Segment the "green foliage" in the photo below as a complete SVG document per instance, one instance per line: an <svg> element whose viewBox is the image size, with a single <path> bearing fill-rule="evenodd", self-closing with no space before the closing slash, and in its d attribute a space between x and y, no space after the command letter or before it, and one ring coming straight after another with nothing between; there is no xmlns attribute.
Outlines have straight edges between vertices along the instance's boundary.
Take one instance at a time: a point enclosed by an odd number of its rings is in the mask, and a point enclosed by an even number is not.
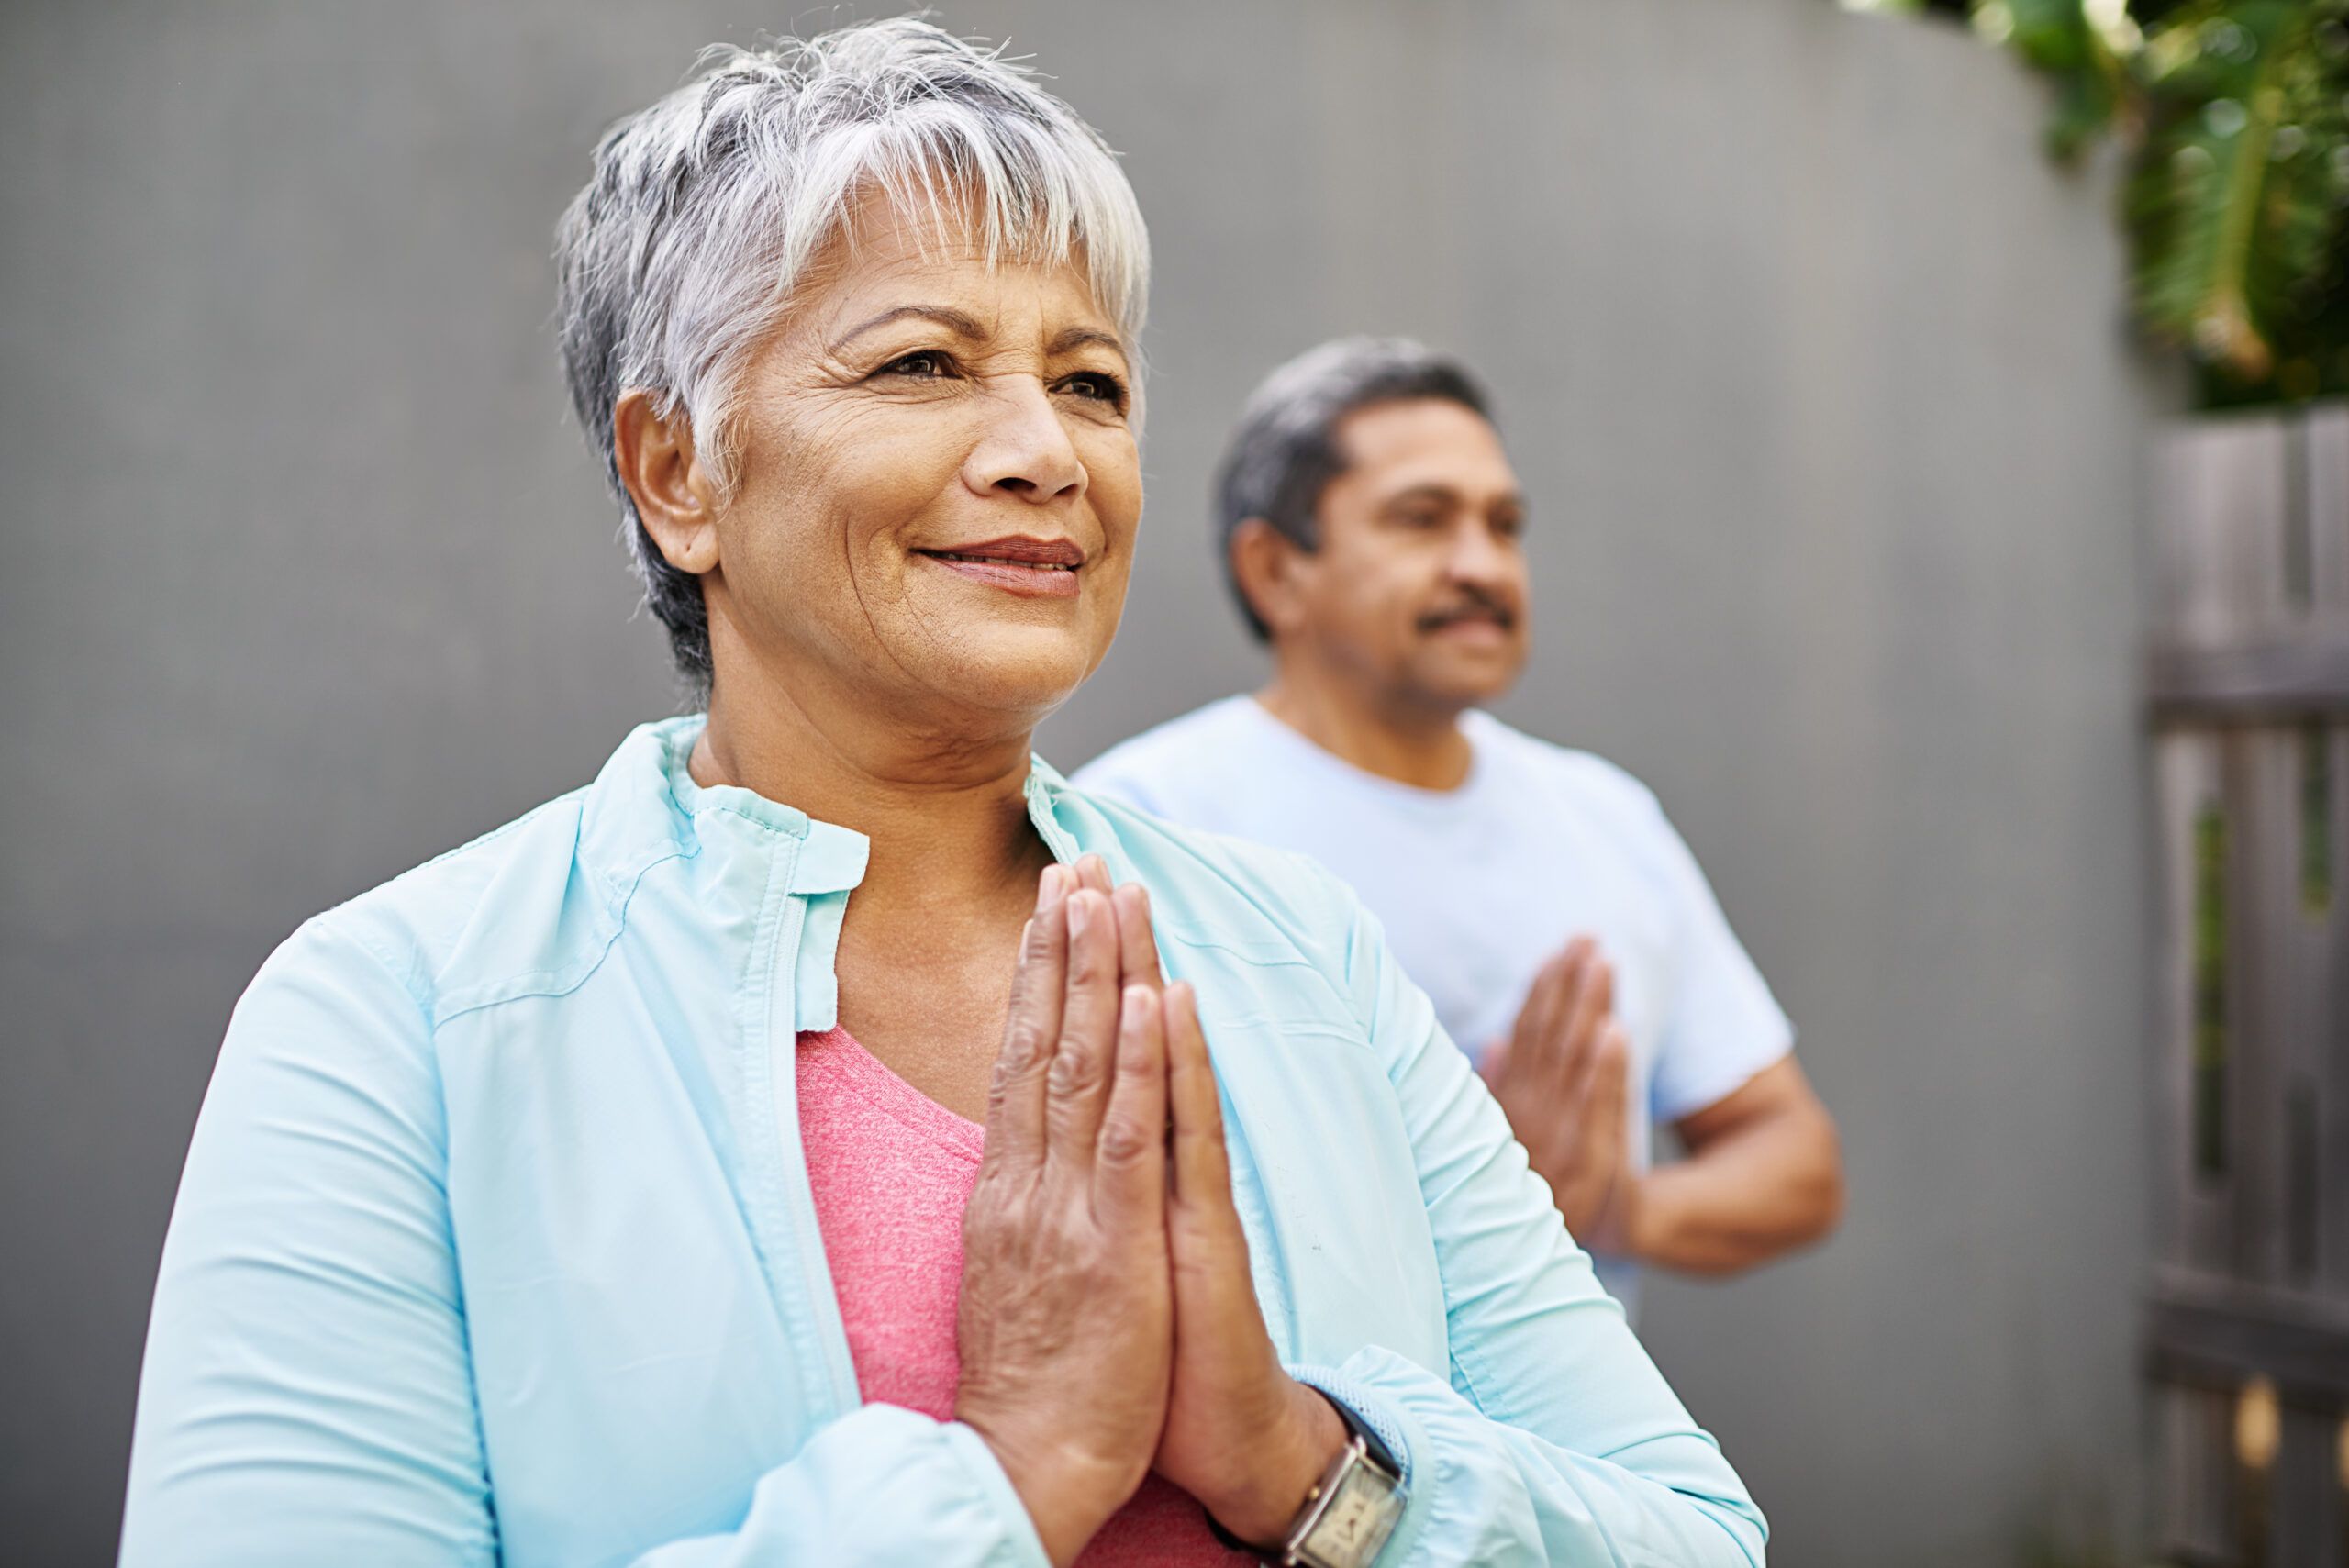
<svg viewBox="0 0 2349 1568"><path fill-rule="evenodd" d="M2157 334L2189 346L2202 368L2207 402L2267 401L2349 387L2349 335L2342 331L2349 268L2343 242L2349 210L2349 5L2314 0L2203 0L2148 31L2129 72L2142 128L2124 206L2133 241L2137 308Z"/></svg>
<svg viewBox="0 0 2349 1568"><path fill-rule="evenodd" d="M2050 149L2062 158L2075 158L2097 133L2111 123L2121 104L2125 77L2123 67L2110 47L2088 21L2080 0L2003 0L2008 43L2031 64L2050 75L2056 88L2057 104L2047 131Z"/></svg>
<svg viewBox="0 0 2349 1568"><path fill-rule="evenodd" d="M2122 208L2132 244L2134 306L2150 331L2192 355L2204 406L2290 401L2349 390L2349 0L1970 0L1973 24L1985 37L2005 43L2052 81L2056 99L2046 134L2054 155L2075 160L2104 136L2119 140L2130 162ZM1889 0L1845 0L1865 8L1897 8Z"/></svg>

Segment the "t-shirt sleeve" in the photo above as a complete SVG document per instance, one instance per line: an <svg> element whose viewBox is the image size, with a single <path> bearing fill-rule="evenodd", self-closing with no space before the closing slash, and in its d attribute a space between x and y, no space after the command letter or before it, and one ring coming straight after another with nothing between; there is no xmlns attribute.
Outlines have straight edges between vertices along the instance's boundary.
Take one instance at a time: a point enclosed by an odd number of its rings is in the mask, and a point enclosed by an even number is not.
<svg viewBox="0 0 2349 1568"><path fill-rule="evenodd" d="M1671 1123L1716 1103L1788 1053L1794 1045L1794 1028L1737 938L1693 854L1650 795L1644 799L1655 841L1655 859L1675 933L1671 982L1664 1001L1651 1089L1652 1114L1658 1122Z"/></svg>

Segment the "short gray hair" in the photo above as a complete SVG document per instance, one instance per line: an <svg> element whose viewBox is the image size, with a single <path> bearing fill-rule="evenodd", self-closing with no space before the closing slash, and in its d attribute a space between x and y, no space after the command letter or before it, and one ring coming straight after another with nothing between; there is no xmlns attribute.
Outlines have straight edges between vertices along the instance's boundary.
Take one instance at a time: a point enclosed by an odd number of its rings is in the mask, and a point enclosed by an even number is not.
<svg viewBox="0 0 2349 1568"><path fill-rule="evenodd" d="M1218 542L1228 584L1251 632L1261 641L1269 639L1268 629L1241 587L1231 562L1231 540L1241 523L1260 517L1303 550L1319 548L1318 506L1325 489L1346 467L1335 433L1347 415L1374 405L1420 399L1449 400L1490 420L1489 404L1481 386L1463 365L1408 339L1354 337L1326 342L1286 361L1270 373L1245 403L1218 471L1214 490Z"/></svg>
<svg viewBox="0 0 2349 1568"><path fill-rule="evenodd" d="M612 411L624 391L645 389L664 418L684 411L719 484L734 482L731 420L749 359L785 312L813 258L837 235L860 192L880 190L903 212L927 216L942 242L957 222L970 226L988 260L1063 261L1082 246L1094 292L1138 366L1150 265L1146 226L1112 150L1065 103L1038 87L1027 67L914 17L857 25L749 50L719 46L707 50L688 83L611 128L596 149L593 175L564 214L558 230L561 349L576 416L601 454L648 606L667 628L676 662L696 695L706 695L711 671L707 617L699 579L669 564L645 529L617 469Z"/></svg>

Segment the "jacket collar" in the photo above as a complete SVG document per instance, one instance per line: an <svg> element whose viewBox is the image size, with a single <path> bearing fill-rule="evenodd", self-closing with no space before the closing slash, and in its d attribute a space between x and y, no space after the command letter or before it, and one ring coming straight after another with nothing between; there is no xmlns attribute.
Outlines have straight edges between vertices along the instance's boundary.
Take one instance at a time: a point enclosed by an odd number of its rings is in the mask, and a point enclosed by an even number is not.
<svg viewBox="0 0 2349 1568"><path fill-rule="evenodd" d="M828 1029L837 1022L836 954L847 896L863 879L871 851L867 837L738 785L700 786L692 779L686 763L707 716L696 714L642 725L627 736L584 794L576 858L603 887L615 917L645 871L665 859L696 857L711 836L765 838L788 862L784 891L807 904L795 966L796 1021L802 1029ZM1057 859L1067 862L1084 851L1085 812L1070 810L1078 797L1062 775L1041 759L1033 757L1025 792L1030 820Z"/></svg>

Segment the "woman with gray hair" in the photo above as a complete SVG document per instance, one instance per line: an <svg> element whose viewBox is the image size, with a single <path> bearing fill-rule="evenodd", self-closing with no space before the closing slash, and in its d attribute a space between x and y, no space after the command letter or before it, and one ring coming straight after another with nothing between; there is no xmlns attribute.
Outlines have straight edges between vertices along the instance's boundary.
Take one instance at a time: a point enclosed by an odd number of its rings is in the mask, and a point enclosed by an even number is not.
<svg viewBox="0 0 2349 1568"><path fill-rule="evenodd" d="M592 784L309 922L273 956L236 1009L192 1147L159 1278L135 1436L122 1556L127 1563L904 1564L1131 1562L1759 1564L1765 1527L1743 1488L1641 1351L1481 1087L1348 893L1299 860L1189 834L1074 791L1029 751L1032 729L1098 665L1119 620L1141 512L1137 364L1148 246L1131 193L1099 139L1018 68L919 22L897 20L709 61L699 78L614 129L562 228L562 348L581 419L602 453L651 604L706 710L631 734Z"/></svg>

